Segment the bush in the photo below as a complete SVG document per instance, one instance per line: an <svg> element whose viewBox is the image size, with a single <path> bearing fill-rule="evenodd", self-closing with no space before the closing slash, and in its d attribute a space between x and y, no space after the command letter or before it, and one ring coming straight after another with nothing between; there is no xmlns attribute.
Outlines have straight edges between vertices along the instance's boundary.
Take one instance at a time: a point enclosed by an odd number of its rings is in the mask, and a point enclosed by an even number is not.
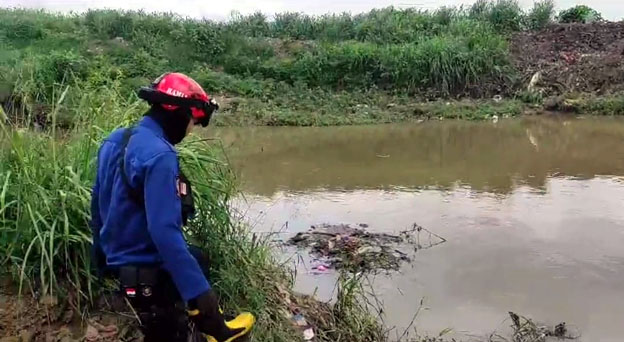
<svg viewBox="0 0 624 342"><path fill-rule="evenodd" d="M131 37L134 27L134 22L132 12L123 12L115 10L89 10L84 17L85 22L90 31L102 37L111 38L122 37L126 39Z"/></svg>
<svg viewBox="0 0 624 342"><path fill-rule="evenodd" d="M441 7L433 12L433 20L436 25L447 26L451 24L455 21L464 17L463 9L454 7Z"/></svg>
<svg viewBox="0 0 624 342"><path fill-rule="evenodd" d="M474 19L490 22L494 27L496 29L505 32L519 31L522 26L523 12L517 0L498 0L494 1L484 0L479 0L469 9L469 16Z"/></svg>
<svg viewBox="0 0 624 342"><path fill-rule="evenodd" d="M240 34L247 36L254 37L266 37L271 35L270 30L270 24L267 18L264 14L260 12L256 12L248 16L238 15L234 15L230 22L228 24L228 29L235 33Z"/></svg>
<svg viewBox="0 0 624 342"><path fill-rule="evenodd" d="M374 9L370 12L361 16L356 26L356 40L373 42L381 44L414 42L425 36L431 35L434 28L434 17L426 12L411 9L399 10L391 7L379 10Z"/></svg>
<svg viewBox="0 0 624 342"><path fill-rule="evenodd" d="M312 86L328 86L351 89L356 88L370 89L376 87L387 89L399 89L409 92L430 88L444 95L461 92L471 84L493 77L498 77L501 71L500 66L506 65L506 43L502 37L493 34L487 29L471 20L467 20L453 25L448 34L427 38L422 38L414 43L393 44L384 46L366 42L347 42L324 45L308 52L291 65L281 67L290 71L291 81L296 80L303 81Z"/></svg>
<svg viewBox="0 0 624 342"><path fill-rule="evenodd" d="M310 16L300 13L286 12L276 14L273 22L272 23L272 31L276 37L299 39L314 39L317 35L316 19Z"/></svg>
<svg viewBox="0 0 624 342"><path fill-rule="evenodd" d="M523 15L523 12L517 0L497 0L496 2L492 3L490 17L489 15L489 20L495 28L505 31L517 31L521 29L521 23Z"/></svg>
<svg viewBox="0 0 624 342"><path fill-rule="evenodd" d="M569 9L561 11L558 16L558 21L561 23L589 23L602 20L601 14L595 10L587 6L583 5L579 5Z"/></svg>
<svg viewBox="0 0 624 342"><path fill-rule="evenodd" d="M7 10L0 10L0 37L4 36L10 40L14 41L35 40L43 38L45 33L42 23L37 22L35 16L25 15L28 13L21 10L15 10L14 12Z"/></svg>
<svg viewBox="0 0 624 342"><path fill-rule="evenodd" d="M554 0L543 0L535 2L533 7L527 16L526 21L526 26L530 29L534 30L538 30L543 28L552 22L555 14L554 9Z"/></svg>
<svg viewBox="0 0 624 342"><path fill-rule="evenodd" d="M319 33L317 39L321 39L331 41L336 41L352 39L355 37L355 31L356 19L348 13L344 13L339 15L334 14L328 15L330 14L325 15L319 19Z"/></svg>

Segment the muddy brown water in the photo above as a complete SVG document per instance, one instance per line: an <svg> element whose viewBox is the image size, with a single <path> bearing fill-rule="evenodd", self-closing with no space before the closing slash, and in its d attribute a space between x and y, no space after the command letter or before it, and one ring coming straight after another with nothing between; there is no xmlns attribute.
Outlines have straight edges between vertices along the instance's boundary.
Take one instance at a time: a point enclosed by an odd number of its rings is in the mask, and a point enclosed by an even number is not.
<svg viewBox="0 0 624 342"><path fill-rule="evenodd" d="M422 297L426 307L414 322L421 333L434 334L451 327L457 335L484 335L508 325L507 312L514 311L551 325L563 321L582 332L582 341L624 341L624 119L526 118L495 122L442 121L414 124L316 128L217 128L210 133L221 139L240 178L245 196L235 203L258 232L280 232L276 236L286 237L320 223L366 223L372 231L397 233L415 222L447 238L446 243L416 253L414 262L389 275L378 275L371 280L372 288L385 306L385 323L400 333L409 325ZM297 264L298 289L329 300L334 294L335 273L310 274L309 258L303 257Z"/></svg>

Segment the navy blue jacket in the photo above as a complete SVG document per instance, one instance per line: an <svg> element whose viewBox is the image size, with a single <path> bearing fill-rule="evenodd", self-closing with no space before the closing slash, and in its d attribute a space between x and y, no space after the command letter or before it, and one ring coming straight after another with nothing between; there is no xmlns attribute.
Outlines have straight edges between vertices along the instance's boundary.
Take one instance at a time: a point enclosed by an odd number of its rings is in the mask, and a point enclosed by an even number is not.
<svg viewBox="0 0 624 342"><path fill-rule="evenodd" d="M123 129L116 130L103 142L98 153L97 175L92 196L92 223L94 248L103 251L108 266L151 264L159 264L170 273L175 284L183 299L188 301L210 289L210 285L203 273L196 259L190 254L182 231L181 200L178 194L177 183L179 168L176 150L166 139L160 125L150 117L144 117L135 128L127 147L125 166L128 179L133 188L143 190L144 204L132 199L128 187L121 175L119 163L122 152Z"/></svg>

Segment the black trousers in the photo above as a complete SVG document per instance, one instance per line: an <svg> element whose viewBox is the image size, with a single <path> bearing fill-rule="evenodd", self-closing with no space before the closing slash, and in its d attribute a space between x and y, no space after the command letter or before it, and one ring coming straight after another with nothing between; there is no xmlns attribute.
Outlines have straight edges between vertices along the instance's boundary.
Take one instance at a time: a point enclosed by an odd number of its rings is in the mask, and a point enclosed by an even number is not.
<svg viewBox="0 0 624 342"><path fill-rule="evenodd" d="M199 339L199 335L190 336L191 331L186 310L186 304L181 297L168 273L163 269L155 269L154 284L146 289L145 285L132 288L133 284L128 285L128 280L125 285L121 276L122 290L122 295L126 297L141 320L141 329L144 335L144 342L185 342ZM189 249L191 253L197 260L205 276L209 279L209 259L199 248L191 246ZM148 280L138 279L140 283L151 282L150 277L143 272L139 277L148 278ZM135 296L128 296L128 286L132 287L129 291L135 290Z"/></svg>

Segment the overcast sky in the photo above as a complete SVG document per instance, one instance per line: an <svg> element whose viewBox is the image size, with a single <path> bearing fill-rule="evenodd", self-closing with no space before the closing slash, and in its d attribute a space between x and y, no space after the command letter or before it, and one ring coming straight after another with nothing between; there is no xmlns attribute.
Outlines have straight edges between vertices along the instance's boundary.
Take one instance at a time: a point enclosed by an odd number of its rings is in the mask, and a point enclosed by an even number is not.
<svg viewBox="0 0 624 342"><path fill-rule="evenodd" d="M402 7L415 7L425 9L431 9L447 5L469 4L475 2L468 0L327 0L224 0L218 1L198 0L59 0L0 0L0 7L15 7L42 8L50 10L66 12L73 11L83 11L90 8L110 8L154 11L159 12L173 12L196 18L207 18L220 20L227 19L234 10L244 14L260 11L267 14L288 11L294 11L312 14L322 14L330 12L349 12L356 13L389 6ZM624 0L595 0L591 1L563 0L556 1L558 9L570 7L577 4L588 4L602 13L603 17L613 20L621 20L624 16ZM518 0L523 6L530 7L533 2L532 0Z"/></svg>

